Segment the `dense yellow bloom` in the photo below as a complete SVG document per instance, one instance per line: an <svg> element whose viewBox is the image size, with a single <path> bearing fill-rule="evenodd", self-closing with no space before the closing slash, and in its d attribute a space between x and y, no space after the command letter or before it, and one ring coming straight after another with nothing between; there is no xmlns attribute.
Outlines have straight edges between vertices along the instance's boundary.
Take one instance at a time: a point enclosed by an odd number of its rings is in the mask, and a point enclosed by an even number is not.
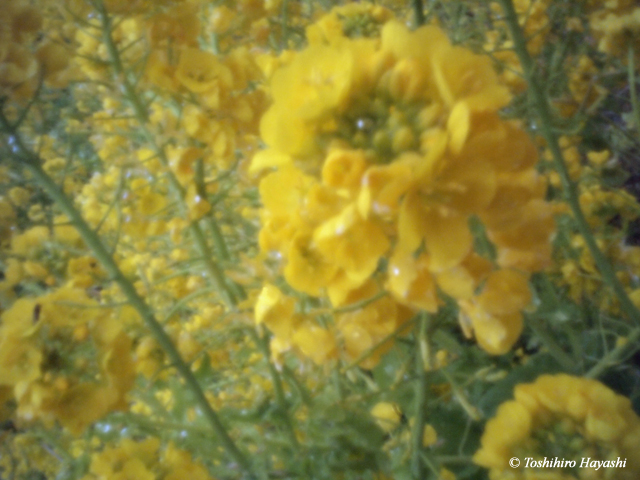
<svg viewBox="0 0 640 480"><path fill-rule="evenodd" d="M638 31L637 0L582 1L516 0L512 1L547 99L566 119L539 124L521 95L526 83L497 2L222 0L6 0L0 11L0 106L3 119L0 168L0 477L83 476L83 480L206 480L212 471L222 477L406 478L421 469L424 478L456 479L442 464L466 478L480 470L450 457L477 436L460 421L448 428L436 419L465 411L473 420L502 385L490 383L544 368L552 338L599 368L611 366L622 381L635 372L625 366L635 333L594 260L565 201L549 204L566 193L557 173L546 174L552 161L538 166L538 149L525 129L579 132L560 143L580 204L597 243L634 304L640 307L640 247L633 246L640 207L633 195L611 185L638 180L618 177L635 152L624 65ZM476 459L493 479L607 478L613 472L511 470L508 458L562 454L565 458L626 456L628 480L638 478L638 422L628 403L595 382L562 375L520 386L489 424ZM70 204L52 202L29 162L37 162L67 196L106 249L101 249L69 209ZM525 310L553 314L524 340L516 352ZM228 435L207 435L207 422L220 429L206 402L216 410ZM203 459L202 464L170 443L171 438ZM429 26L415 27L420 2ZM108 254L121 272L97 265ZM255 335L271 342L268 350L257 344ZM561 229L551 251L557 215ZM55 467L40 468L43 454Z"/></svg>
<svg viewBox="0 0 640 480"><path fill-rule="evenodd" d="M529 273L548 266L551 254L550 240L554 226L551 208L544 200L545 188L534 169L538 154L528 137L515 123L502 121L496 112L511 100L507 89L500 84L489 59L452 45L441 30L431 25L413 31L382 13L379 25L363 38L343 32L351 13L343 15L337 9L307 30L312 37L309 48L282 60L283 66L272 75L269 89L274 103L261 119L260 131L267 148L254 156L250 171L277 170L264 176L259 184L263 203L260 247L267 251L276 251L284 258L284 277L293 288L314 296L327 295L334 306L339 306L373 278L386 278L385 286L399 303L416 310L438 311L438 289L470 302L467 309L475 319L489 315L475 327L480 345L493 354L506 352L521 333L520 311L528 302L521 302L509 312L488 313L472 299L482 279L466 269L465 262L475 257L473 235L469 225L472 217L480 218L497 250L496 275L504 268L518 268L526 285ZM366 307L360 320L337 324L350 357L358 357L385 337L375 330L375 314L367 325ZM356 16L373 14L368 7L353 7ZM385 330L388 336L397 326Z"/></svg>
<svg viewBox="0 0 640 480"><path fill-rule="evenodd" d="M637 447L640 443L640 418L633 412L629 399L615 393L598 381L560 374L540 376L534 383L516 385L513 400L503 403L498 409L496 416L487 423L481 442L481 449L473 456L476 463L489 469L491 480L508 479L537 479L547 474L548 469L525 468L515 469L509 466L509 459L515 456L521 459L528 457L538 460L551 455L580 462L581 458L588 457L600 461L614 461L619 457L627 461L624 468L588 469L589 478L600 479L610 478L635 480L640 473L640 454ZM585 468L553 469L554 478L566 480L584 478Z"/></svg>

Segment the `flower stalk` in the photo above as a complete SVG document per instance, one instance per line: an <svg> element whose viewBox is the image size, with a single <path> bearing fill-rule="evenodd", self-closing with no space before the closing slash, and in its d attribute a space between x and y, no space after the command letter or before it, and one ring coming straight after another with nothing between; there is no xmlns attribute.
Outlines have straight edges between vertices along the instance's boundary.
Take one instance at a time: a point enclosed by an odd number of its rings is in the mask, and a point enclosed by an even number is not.
<svg viewBox="0 0 640 480"><path fill-rule="evenodd" d="M414 358L416 378L414 408L414 423L411 435L411 445L412 449L411 466L412 477L417 480L424 479L426 472L424 462L422 461L421 454L423 446L423 433L426 421L427 382L428 378L428 365L425 361L422 345L428 343L429 317L423 312L418 320L417 329L417 339Z"/></svg>

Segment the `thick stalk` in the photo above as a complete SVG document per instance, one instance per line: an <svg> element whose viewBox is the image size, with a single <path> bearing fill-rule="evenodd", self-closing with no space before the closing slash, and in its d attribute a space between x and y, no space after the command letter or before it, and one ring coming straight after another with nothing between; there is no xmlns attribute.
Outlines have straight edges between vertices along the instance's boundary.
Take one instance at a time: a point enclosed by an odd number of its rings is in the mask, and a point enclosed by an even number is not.
<svg viewBox="0 0 640 480"><path fill-rule="evenodd" d="M640 104L638 100L635 67L635 55L634 42L629 39L628 56L628 76L630 92L630 97L634 119L634 126L639 139L640 137Z"/></svg>
<svg viewBox="0 0 640 480"><path fill-rule="evenodd" d="M554 165L562 184L567 203L570 207L580 233L583 237L598 269L605 282L611 288L618 299L621 309L626 316L636 323L640 325L640 312L630 299L611 264L598 246L593 234L590 229L579 202L578 189L577 185L571 178L559 144L558 137L554 131L551 110L546 96L536 75L534 61L527 51L526 40L518 21L517 15L512 0L499 0L504 12L507 24L528 85L528 91L536 113L539 118L540 130L552 155Z"/></svg>
<svg viewBox="0 0 640 480"><path fill-rule="evenodd" d="M212 238L218 257L224 262L228 262L230 259L230 255L222 233L218 225L214 220L213 213L210 212L206 220L206 223L209 228L209 232ZM202 198L206 198L207 194L205 181L204 160L201 158L196 161L195 176L196 191Z"/></svg>
<svg viewBox="0 0 640 480"><path fill-rule="evenodd" d="M414 21L417 27L422 26L425 22L424 8L423 4L423 0L412 0L412 5L414 13Z"/></svg>
<svg viewBox="0 0 640 480"><path fill-rule="evenodd" d="M425 361L421 345L427 341L429 320L426 314L423 312L418 320L417 329L417 336L414 357L416 378L414 405L414 422L411 434L412 455L411 460L411 465L412 477L416 480L421 480L425 478L426 474L424 462L422 461L421 454L423 446L423 433L426 422L426 411L428 366Z"/></svg>

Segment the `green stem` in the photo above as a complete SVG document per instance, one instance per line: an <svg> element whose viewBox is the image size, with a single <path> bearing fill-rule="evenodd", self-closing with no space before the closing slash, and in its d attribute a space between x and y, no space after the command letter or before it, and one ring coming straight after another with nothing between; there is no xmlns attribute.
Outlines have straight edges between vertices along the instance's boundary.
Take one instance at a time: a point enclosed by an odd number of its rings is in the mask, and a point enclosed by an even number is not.
<svg viewBox="0 0 640 480"><path fill-rule="evenodd" d="M434 457L436 461L441 464L454 465L460 466L471 465L473 464L473 460L471 456L467 455L442 455Z"/></svg>
<svg viewBox="0 0 640 480"><path fill-rule="evenodd" d="M606 257L599 248L582 210L579 201L577 184L570 177L557 136L553 129L553 123L551 111L547 98L536 76L534 61L527 51L526 42L523 32L518 22L518 18L512 0L499 0L504 12L506 21L529 88L529 94L540 121L540 130L552 155L554 166L560 177L567 203L571 209L579 231L588 247L596 265L606 283L610 286L617 297L622 310L626 316L636 323L640 325L640 312L629 298L613 267Z"/></svg>
<svg viewBox="0 0 640 480"><path fill-rule="evenodd" d="M144 415L126 413L126 414L113 415L113 423L120 423L124 426L134 424L140 427L152 430L156 432L171 431L183 431L188 432L191 434L206 435L211 431L208 427L196 425L185 424L180 422L157 420Z"/></svg>
<svg viewBox="0 0 640 480"><path fill-rule="evenodd" d="M276 396L276 400L291 443L294 447L299 448L299 443L295 432L295 428L290 416L288 406L284 392L283 383L280 374L271 360L271 354L269 346L269 339L267 334L262 335L255 330L251 329L250 333L266 360Z"/></svg>
<svg viewBox="0 0 640 480"><path fill-rule="evenodd" d="M471 420L478 422L478 421L482 420L482 415L478 409L479 408L474 407L462 388L455 382L452 376L447 372L446 368L439 370L445 378L449 383L456 399L460 405L467 414Z"/></svg>
<svg viewBox="0 0 640 480"><path fill-rule="evenodd" d="M414 20L416 27L421 27L425 22L425 18L424 11L423 0L412 0L412 4L414 15Z"/></svg>
<svg viewBox="0 0 640 480"><path fill-rule="evenodd" d="M637 97L635 73L635 59L634 42L629 39L628 58L628 75L630 92L630 96L634 117L635 129L640 137L640 105Z"/></svg>
<svg viewBox="0 0 640 480"><path fill-rule="evenodd" d="M110 276L118 285L130 304L140 315L156 340L166 353L170 361L184 380L186 385L192 392L197 402L220 442L227 452L238 464L242 469L251 474L251 463L239 449L229 435L215 411L211 406L197 380L190 368L183 360L179 352L166 332L156 318L151 308L137 292L135 286L122 272L99 237L86 222L70 200L47 173L41 167L39 158L32 153L27 151L20 142L23 153L20 157L21 162L31 173L36 181L54 201L70 220L84 241Z"/></svg>
<svg viewBox="0 0 640 480"><path fill-rule="evenodd" d="M411 435L412 454L411 461L411 467L412 475L415 480L422 480L426 475L425 466L421 456L423 445L423 433L426 422L426 410L428 366L424 361L421 345L427 342L429 319L425 313L421 313L418 320L416 344L414 358L417 381L415 387L414 412L414 423Z"/></svg>
<svg viewBox="0 0 640 480"><path fill-rule="evenodd" d="M540 339L551 355L562 367L566 371L574 371L577 364L570 355L565 352L555 340L552 334L547 331L544 326L537 324L538 318L532 318L526 323Z"/></svg>
<svg viewBox="0 0 640 480"><path fill-rule="evenodd" d="M640 328L636 328L629 334L625 343L613 349L609 353L599 360L597 364L586 373L585 377L590 378L598 378L604 371L613 366L619 365L621 360L626 356L638 350L638 341L640 341Z"/></svg>
<svg viewBox="0 0 640 480"><path fill-rule="evenodd" d="M358 310L367 306L388 295L388 292L384 291L380 291L380 292L369 298L362 300L358 302L335 308L332 311L333 314L338 314L352 312Z"/></svg>
<svg viewBox="0 0 640 480"><path fill-rule="evenodd" d="M281 13L282 17L281 24L282 31L281 42L281 46L280 44L282 50L287 50L289 29L288 24L289 20L288 15L288 6L289 0L283 0L282 5Z"/></svg>
<svg viewBox="0 0 640 480"><path fill-rule="evenodd" d="M213 213L212 211L207 215L206 222L213 240L217 255L224 262L228 262L230 258L229 252L226 243L219 227L213 217ZM194 180L197 192L203 199L207 199L208 195L207 194L205 181L204 162L202 158L199 158L196 163Z"/></svg>

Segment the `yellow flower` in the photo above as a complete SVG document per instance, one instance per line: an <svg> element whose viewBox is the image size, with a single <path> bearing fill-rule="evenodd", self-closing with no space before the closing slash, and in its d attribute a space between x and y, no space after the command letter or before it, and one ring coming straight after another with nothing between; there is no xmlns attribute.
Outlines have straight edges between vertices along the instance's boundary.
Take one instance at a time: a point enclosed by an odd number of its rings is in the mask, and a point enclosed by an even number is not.
<svg viewBox="0 0 640 480"><path fill-rule="evenodd" d="M294 320L295 300L290 297L286 297L276 286L267 284L262 289L255 305L255 320L257 325L264 324L281 340L288 341L291 337L296 323Z"/></svg>
<svg viewBox="0 0 640 480"><path fill-rule="evenodd" d="M51 86L58 88L65 87L67 82L64 73L69 64L70 53L66 48L59 44L51 42L47 42L38 48L36 55L45 80Z"/></svg>
<svg viewBox="0 0 640 480"><path fill-rule="evenodd" d="M328 258L318 250L317 246L313 243L311 235L307 234L298 234L291 241L287 254L288 261L284 270L284 274L287 281L291 286L298 290L314 296L319 296L323 288L329 284L338 271L338 267Z"/></svg>
<svg viewBox="0 0 640 480"><path fill-rule="evenodd" d="M391 348L394 343L386 338L392 334L401 330L402 325L412 316L412 312L398 304L390 297L386 296L353 311L338 314L336 318L337 328L341 335L343 341L345 357L350 361L360 360L359 365L363 368L373 368L378 362L381 356ZM350 294L345 301L346 305L370 299L379 292L374 282L370 281Z"/></svg>
<svg viewBox="0 0 640 480"><path fill-rule="evenodd" d="M200 27L196 9L191 4L180 5L176 5L164 12L153 15L148 21L148 35L151 46L155 49L164 47L165 48L169 45L187 45L196 46Z"/></svg>
<svg viewBox="0 0 640 480"><path fill-rule="evenodd" d="M196 480L212 480L205 468L200 464L194 461L189 453L179 449L170 443L163 448L157 438L150 438L140 441L136 441L126 438L116 444L107 446L101 451L92 454L89 471L81 480L117 479L122 480L154 480L160 478L167 480L176 480L187 477Z"/></svg>
<svg viewBox="0 0 640 480"><path fill-rule="evenodd" d="M628 60L628 51L629 45L636 45L640 36L640 8L633 8L633 5L623 11L607 11L610 7L605 6L600 12L593 13L590 18L590 22L597 39L599 39L598 46L599 50L608 54L620 58L625 64ZM640 58L640 53L636 47L633 52L635 57L634 62L637 70Z"/></svg>
<svg viewBox="0 0 640 480"><path fill-rule="evenodd" d="M340 214L320 225L313 233L313 241L320 253L333 265L342 269L345 273L354 283L354 287L360 286L376 270L380 257L388 250L389 242L381 227L374 221L363 219L359 214L354 203L344 209Z"/></svg>
<svg viewBox="0 0 640 480"><path fill-rule="evenodd" d="M89 425L109 412L126 407L125 396L133 385L135 374L131 352L131 341L123 331L118 319L110 316L109 310L97 307L97 302L87 297L84 290L65 287L35 299L20 299L2 314L0 328L0 385L13 387L18 416L24 418L39 418L49 425L56 419L73 434L79 434Z"/></svg>
<svg viewBox="0 0 640 480"><path fill-rule="evenodd" d="M468 333L472 330L478 343L484 350L493 355L498 355L506 353L518 339L522 331L523 325L521 311L531 300L531 294L528 284L528 275L514 270L503 269L490 273L486 281L481 293L471 300L461 301L461 323Z"/></svg>
<svg viewBox="0 0 640 480"><path fill-rule="evenodd" d="M220 61L214 54L193 48L185 48L180 52L180 57L175 75L182 85L191 91L198 94L210 93L214 90L229 88L232 84L233 80L230 70L224 65Z"/></svg>
<svg viewBox="0 0 640 480"><path fill-rule="evenodd" d="M439 209L437 205L433 206L424 203L420 192L415 191L409 193L403 200L398 218L399 248L408 251L416 251L423 241L426 245L430 260L430 267L433 272L438 272L455 267L468 255L472 246L472 237L468 225L468 217L454 210Z"/></svg>
<svg viewBox="0 0 640 480"><path fill-rule="evenodd" d="M498 262L501 266L518 268L527 271L536 271L547 267L551 261L551 239L555 231L555 223L552 206L542 199L533 199L520 210L520 217L518 221L501 230L489 230L488 235L491 241L496 245L498 253Z"/></svg>
<svg viewBox="0 0 640 480"><path fill-rule="evenodd" d="M357 202L360 213L366 218L372 214L385 218L396 215L402 198L414 184L416 164L422 160L416 155L407 154L388 165L380 166L373 166L367 169L362 176L360 190Z"/></svg>
<svg viewBox="0 0 640 480"><path fill-rule="evenodd" d="M344 189L349 192L356 191L360 186L361 180L367 165L366 155L363 150L356 150L336 148L330 151L324 163L322 170L322 180L325 185L339 189Z"/></svg>
<svg viewBox="0 0 640 480"><path fill-rule="evenodd" d="M373 10L361 5L335 10L307 31L311 45L301 52L284 54L271 78L272 106L261 119L260 132L267 148L253 157L250 172L276 167L277 171L263 178L260 189L264 204L259 244L263 250L276 250L283 258L285 280L295 289L314 296L327 295L334 306L343 305L374 278L394 295L393 308L413 308L435 312L439 307L438 290L466 303L463 324L469 334L473 328L482 346L496 353L509 349L519 334L522 321L519 310L493 312L475 298L477 288L494 267L478 260L469 222L480 219L490 240L496 244L498 265L530 272L545 267L550 260L553 219L544 198L544 185L535 174L536 148L517 124L502 120L497 112L511 100L508 89L500 84L489 59L451 44L442 30L431 25L412 30L382 12L370 22L372 29L360 32L350 19L362 19L367 26ZM374 348L382 338L376 326L364 325L364 318L377 316L376 308L359 312L362 321L337 322L347 356L356 357L373 348L369 364L374 364L383 348ZM525 231L537 232L527 237Z"/></svg>
<svg viewBox="0 0 640 480"><path fill-rule="evenodd" d="M536 478L548 469L525 468L515 469L509 466L509 459L516 456L522 460L529 457L536 461L541 460L552 452L560 458L576 461L578 465L582 458L589 457L600 462L615 462L619 458L625 461L625 468L610 468L590 469L590 478L605 479L615 470L615 479L627 480L637 479L640 472L640 452L637 447L640 442L640 419L634 412L628 399L615 393L598 381L564 374L540 376L534 383L517 385L514 392L514 399L501 404L495 416L487 424L481 440L481 447L474 456L474 462L489 469L489 476L493 480L510 478L514 480ZM555 470L556 478L575 479L580 469L567 467Z"/></svg>
<svg viewBox="0 0 640 480"><path fill-rule="evenodd" d="M389 279L387 287L401 303L405 303L409 306L417 307L429 312L433 312L437 311L439 302L438 301L435 279L429 270L429 257L423 253L416 259L412 253L397 249L391 258L388 267L389 271L388 275Z"/></svg>
<svg viewBox="0 0 640 480"><path fill-rule="evenodd" d="M380 402L374 405L370 411L376 422L385 432L390 432L399 426L402 417L402 413L398 405L390 402Z"/></svg>
<svg viewBox="0 0 640 480"><path fill-rule="evenodd" d="M290 155L296 155L313 151L315 147L313 136L315 132L309 122L322 120L323 116L343 105L350 93L353 58L350 50L318 46L309 48L298 55L293 62L275 73L271 81L271 89L274 100L274 104L262 119L260 127L261 135L269 147Z"/></svg>
<svg viewBox="0 0 640 480"><path fill-rule="evenodd" d="M308 320L300 324L296 329L292 337L292 344L300 350L304 356L311 359L316 364L321 365L332 359L336 358L337 354L337 345L335 335L329 330L319 325L314 321Z"/></svg>
<svg viewBox="0 0 640 480"><path fill-rule="evenodd" d="M500 84L489 57L476 55L469 50L458 46L450 47L443 42L435 50L432 63L433 74L439 94L448 106L454 111L459 104L464 103L469 112L495 111L507 105L511 99L508 89Z"/></svg>
<svg viewBox="0 0 640 480"><path fill-rule="evenodd" d="M313 177L306 175L300 170L292 166L288 166L282 168L275 172L269 174L261 180L259 188L260 195L265 208L271 216L291 216L302 207L306 194L310 188L316 181ZM287 189L282 189L285 184Z"/></svg>
<svg viewBox="0 0 640 480"><path fill-rule="evenodd" d="M435 429L432 425L428 424L424 426L422 443L424 447L428 447L432 446L437 443L437 433Z"/></svg>
<svg viewBox="0 0 640 480"><path fill-rule="evenodd" d="M442 271L436 275L438 287L448 295L458 300L468 300L474 295L479 285L493 269L491 262L475 253L472 253L458 265L448 270Z"/></svg>
<svg viewBox="0 0 640 480"><path fill-rule="evenodd" d="M2 326L0 330L0 385L12 387L20 382L30 382L36 380L40 375L40 365L43 359L43 355L32 337L35 329L33 327L34 314L39 310L35 301L23 298L16 301L11 308L2 315Z"/></svg>

